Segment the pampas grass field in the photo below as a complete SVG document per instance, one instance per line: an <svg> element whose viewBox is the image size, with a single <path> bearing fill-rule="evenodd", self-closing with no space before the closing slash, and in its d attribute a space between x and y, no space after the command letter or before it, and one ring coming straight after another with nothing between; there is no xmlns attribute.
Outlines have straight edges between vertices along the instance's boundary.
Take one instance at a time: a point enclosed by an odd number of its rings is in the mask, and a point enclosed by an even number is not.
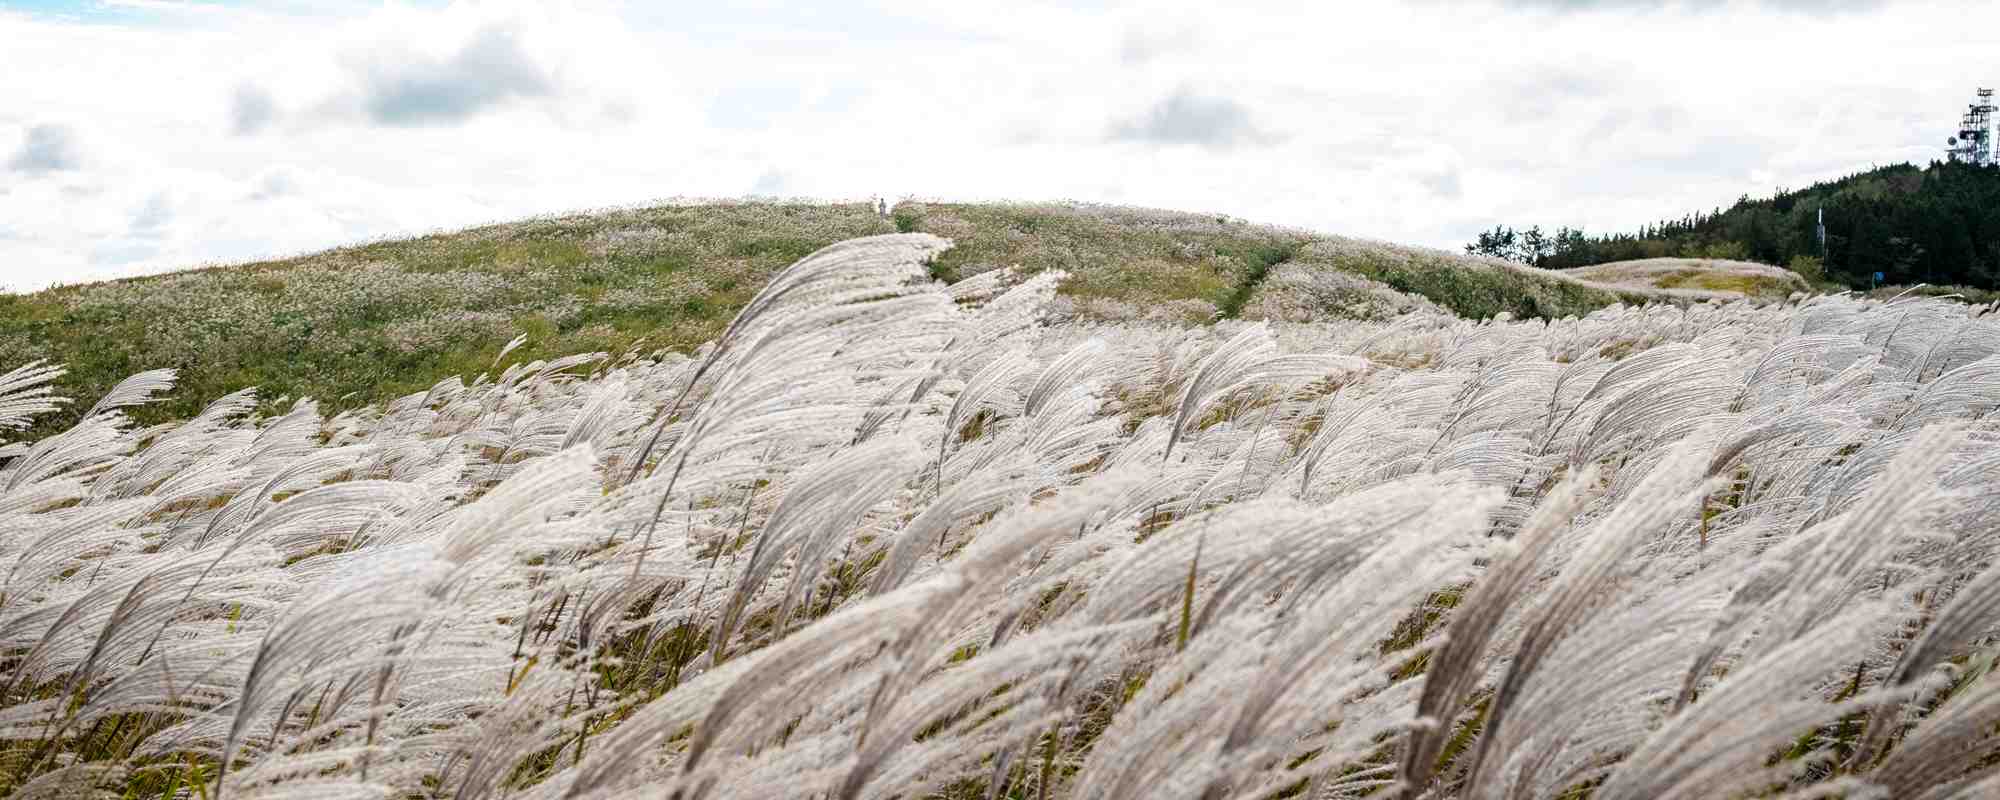
<svg viewBox="0 0 2000 800"><path fill-rule="evenodd" d="M636 350L510 361L383 403L330 413L309 398L270 408L247 386L183 420L143 426L128 415L174 394L171 370L142 371L98 397L58 397L59 363L0 364L0 788L13 797L202 798L1944 798L2000 795L2000 680L1990 675L2000 614L1999 329L1988 308L1926 297L1618 305L1556 319L1465 319L1431 306L1387 318L1188 326L1050 315L1064 272L989 270L945 284L931 267L951 243L923 232L848 239L779 270L710 341L689 353ZM63 431L10 441L54 413L79 420Z"/></svg>

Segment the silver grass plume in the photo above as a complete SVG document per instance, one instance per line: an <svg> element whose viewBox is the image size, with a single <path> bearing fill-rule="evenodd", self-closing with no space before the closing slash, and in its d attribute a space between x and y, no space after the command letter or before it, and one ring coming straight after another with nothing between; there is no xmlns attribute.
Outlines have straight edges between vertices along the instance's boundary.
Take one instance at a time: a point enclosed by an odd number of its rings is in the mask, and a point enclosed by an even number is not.
<svg viewBox="0 0 2000 800"><path fill-rule="evenodd" d="M1541 504L1513 540L1512 552L1496 560L1476 582L1460 603L1462 610L1452 621L1424 679L1424 690L1416 710L1418 721L1405 745L1400 773L1408 793L1415 795L1425 788L1457 713L1482 675L1479 666L1510 602L1526 591L1549 547L1556 542L1558 532L1578 513L1585 499L1584 491L1597 482L1597 470L1591 469L1564 479Z"/></svg>
<svg viewBox="0 0 2000 800"><path fill-rule="evenodd" d="M1591 526L1586 542L1564 567L1545 600L1527 619L1525 631L1502 681L1490 702L1487 720L1471 754L1467 772L1476 785L1497 786L1508 755L1508 744L1515 735L1508 728L1510 711L1539 666L1571 628L1606 601L1631 555L1656 528L1688 507L1688 486L1698 478L1703 461L1699 448L1682 444L1609 514Z"/></svg>
<svg viewBox="0 0 2000 800"><path fill-rule="evenodd" d="M951 245L949 241L925 234L895 234L851 240L824 247L780 272L741 309L671 403L661 413L648 442L631 457L626 482L632 482L644 470L649 455L670 421L680 412L682 404L710 370L740 350L753 350L769 336L793 333L784 326L788 316L800 309L830 305L846 305L844 316L852 318L866 312L871 304L885 303L904 295L912 284L928 278L920 266ZM751 368L741 360L725 368Z"/></svg>
<svg viewBox="0 0 2000 800"><path fill-rule="evenodd" d="M1200 368L1182 391L1163 457L1170 458L1175 445L1184 435L1191 420L1211 401L1252 385L1283 385L1292 381L1302 381L1360 370L1363 365L1359 359L1343 356L1304 354L1279 354L1266 326L1260 323L1248 327L1220 345L1203 360Z"/></svg>
<svg viewBox="0 0 2000 800"><path fill-rule="evenodd" d="M161 369L139 373L125 379L116 385L85 413L84 417L94 417L110 411L145 404L153 399L154 395L171 390L176 378L176 371L171 369Z"/></svg>
<svg viewBox="0 0 2000 800"><path fill-rule="evenodd" d="M67 371L59 365L48 365L41 361L34 361L0 374L0 430L24 430L32 418L58 409L67 399L53 394L53 390L48 384L63 375Z"/></svg>

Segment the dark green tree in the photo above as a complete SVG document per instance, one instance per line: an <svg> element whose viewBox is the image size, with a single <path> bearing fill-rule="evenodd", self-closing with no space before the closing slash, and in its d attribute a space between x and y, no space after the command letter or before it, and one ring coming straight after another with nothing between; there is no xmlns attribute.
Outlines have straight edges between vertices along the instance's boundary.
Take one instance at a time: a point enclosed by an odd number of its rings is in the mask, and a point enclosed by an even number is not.
<svg viewBox="0 0 2000 800"><path fill-rule="evenodd" d="M1640 226L1635 232L1589 236L1565 226L1547 235L1538 227L1497 226L1466 247L1466 251L1551 268L1570 268L1608 262L1668 256L1748 259L1781 266L1802 258L1819 258L1827 279L1865 288L1874 272L1882 272L1890 283L1962 284L1986 288L2000 282L2000 167L1978 167L1958 162L1934 162L1925 167L1903 164L1882 167L1800 189L1780 189L1767 199L1741 197L1727 209L1693 213ZM1822 211L1825 219L1825 240L1818 233Z"/></svg>

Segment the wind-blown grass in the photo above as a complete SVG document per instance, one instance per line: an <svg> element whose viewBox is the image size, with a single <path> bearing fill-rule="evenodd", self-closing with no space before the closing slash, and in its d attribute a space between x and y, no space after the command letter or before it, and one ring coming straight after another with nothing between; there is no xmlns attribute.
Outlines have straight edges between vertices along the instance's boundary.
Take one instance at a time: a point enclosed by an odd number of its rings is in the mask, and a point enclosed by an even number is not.
<svg viewBox="0 0 2000 800"><path fill-rule="evenodd" d="M952 238L958 245L931 263L931 272L952 281L1001 270L1067 273L1055 312L1081 320L1204 324L1218 317L1291 320L1380 319L1431 300L1460 315L1479 319L1507 309L1519 317L1579 315L1612 303L1664 296L1657 292L1593 290L1556 272L1507 268L1501 262L1351 240L1197 214L1078 204L903 204L887 219L865 204L724 202L627 209L529 220L356 246L271 261L64 287L27 295L0 294L0 366L39 361L65 366L56 386L69 397L98 397L133 372L166 368L178 371L174 396L129 412L142 425L189 417L216 399L249 385L261 387L262 413L275 414L292 398L314 396L330 414L391 400L447 378L487 370L510 344L526 359L552 360L584 353L690 349L717 336L755 292L788 264L837 241L902 229ZM39 416L35 431L48 435L76 423L83 406Z"/></svg>
<svg viewBox="0 0 2000 800"><path fill-rule="evenodd" d="M264 415L253 392L234 391L187 420L140 427L128 415L169 392L172 374L144 372L89 403L70 428L0 447L0 792L51 797L1675 797L1981 797L2000 781L2000 685L1989 674L2000 607L1999 328L1978 308L1923 297L1607 308L1553 321L1468 320L1437 312L1312 324L1066 323L1061 271L981 270L950 286L934 280L943 239L892 233L833 245L782 271L701 349L543 358L504 352L493 370L333 414L304 398ZM57 368L35 364L0 375L0 431L57 411Z"/></svg>

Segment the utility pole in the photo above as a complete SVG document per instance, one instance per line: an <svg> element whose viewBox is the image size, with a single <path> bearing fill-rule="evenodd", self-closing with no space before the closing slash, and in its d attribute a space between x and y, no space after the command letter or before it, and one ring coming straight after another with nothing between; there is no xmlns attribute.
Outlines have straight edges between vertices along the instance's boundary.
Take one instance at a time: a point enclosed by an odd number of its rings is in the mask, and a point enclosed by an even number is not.
<svg viewBox="0 0 2000 800"><path fill-rule="evenodd" d="M1822 264L1827 258L1827 237L1824 219L1824 209L1822 207L1817 210L1817 221L1816 236L1817 242L1821 250Z"/></svg>

